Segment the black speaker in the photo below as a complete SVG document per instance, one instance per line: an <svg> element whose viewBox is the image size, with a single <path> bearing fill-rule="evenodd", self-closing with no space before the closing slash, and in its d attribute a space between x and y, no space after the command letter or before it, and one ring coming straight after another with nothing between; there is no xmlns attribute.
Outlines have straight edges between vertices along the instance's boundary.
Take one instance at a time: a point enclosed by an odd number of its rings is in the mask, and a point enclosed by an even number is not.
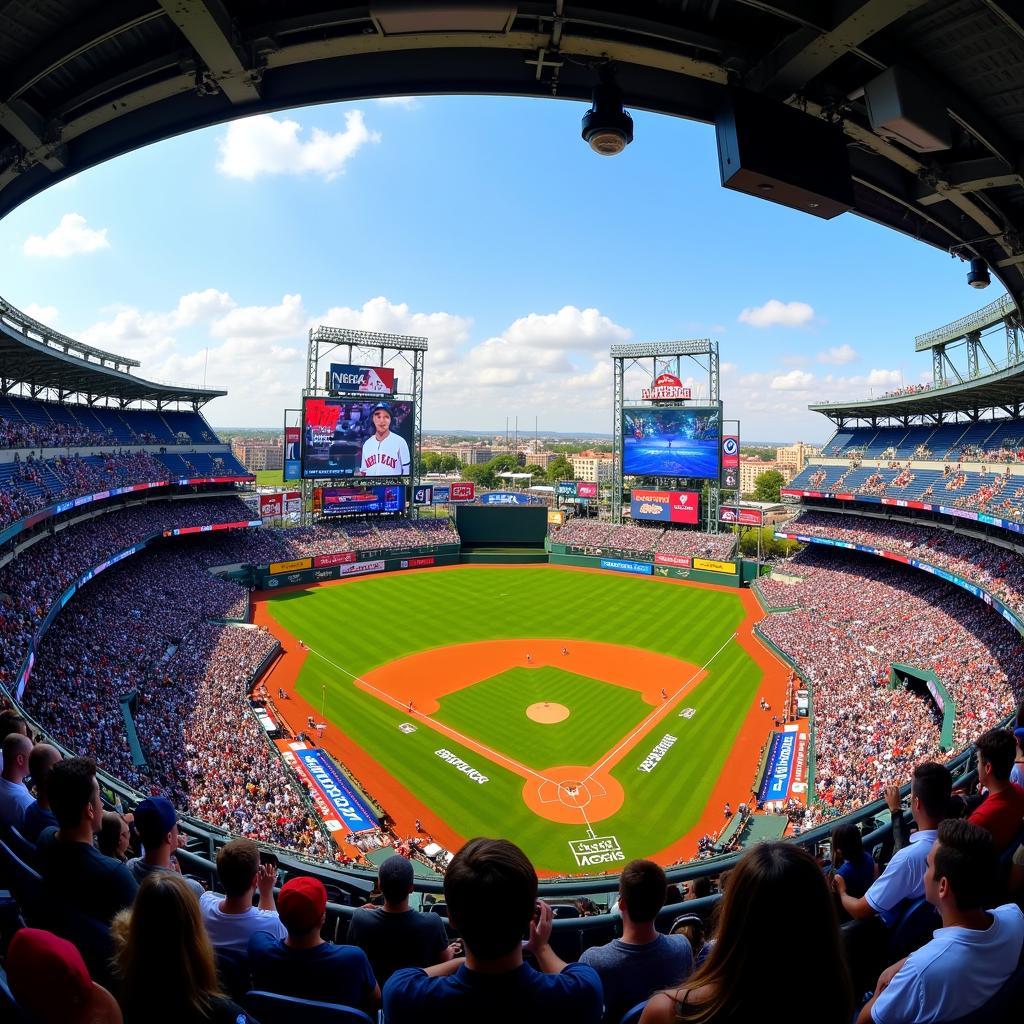
<svg viewBox="0 0 1024 1024"><path fill-rule="evenodd" d="M846 142L841 128L772 99L748 91L734 90L716 118L716 131L722 186L759 197L830 220L853 207L853 194Z"/></svg>

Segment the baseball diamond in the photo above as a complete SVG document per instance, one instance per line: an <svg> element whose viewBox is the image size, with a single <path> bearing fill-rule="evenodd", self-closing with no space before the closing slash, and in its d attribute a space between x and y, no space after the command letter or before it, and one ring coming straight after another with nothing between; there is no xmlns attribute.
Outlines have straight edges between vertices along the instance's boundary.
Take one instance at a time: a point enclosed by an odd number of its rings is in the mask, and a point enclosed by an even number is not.
<svg viewBox="0 0 1024 1024"><path fill-rule="evenodd" d="M321 743L361 779L404 831L418 818L438 841L453 849L477 833L513 835L546 875L581 872L573 844L599 835L614 838L626 857L648 856L667 864L692 853L697 837L719 822L722 803L743 801L753 784L764 725L757 698L782 699L787 671L750 635L758 604L750 592L664 580L645 580L553 566L458 566L318 585L258 598L254 618L275 632L286 651L266 683L290 692L283 708L296 729L323 704L328 727Z"/></svg>

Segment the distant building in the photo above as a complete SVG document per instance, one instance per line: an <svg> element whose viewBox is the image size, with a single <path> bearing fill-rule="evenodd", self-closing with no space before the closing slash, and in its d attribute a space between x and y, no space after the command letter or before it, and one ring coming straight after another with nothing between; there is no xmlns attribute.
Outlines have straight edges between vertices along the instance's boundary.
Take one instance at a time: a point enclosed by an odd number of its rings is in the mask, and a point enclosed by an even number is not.
<svg viewBox="0 0 1024 1024"><path fill-rule="evenodd" d="M283 448L281 440L269 441L258 439L235 438L231 443L232 454L251 472L283 469Z"/></svg>
<svg viewBox="0 0 1024 1024"><path fill-rule="evenodd" d="M568 457L572 465L574 478L581 481L599 483L611 479L613 470L613 459L611 454L589 451L585 451L578 454L573 454Z"/></svg>
<svg viewBox="0 0 1024 1024"><path fill-rule="evenodd" d="M783 464L777 461L765 461L741 457L740 464L740 493L745 494L751 493L755 490L757 477L766 472L774 470L782 474L784 482L788 483L796 474L796 470L790 465Z"/></svg>
<svg viewBox="0 0 1024 1024"><path fill-rule="evenodd" d="M778 448L776 452L776 461L780 467L786 467L792 470L793 475L802 472L811 457L819 454L821 450L799 441L792 445Z"/></svg>
<svg viewBox="0 0 1024 1024"><path fill-rule="evenodd" d="M541 450L534 450L527 455L527 459L528 463L538 466L546 470L553 461L558 458L558 454L553 452Z"/></svg>
<svg viewBox="0 0 1024 1024"><path fill-rule="evenodd" d="M451 446L450 451L464 463L468 465L484 464L490 461L494 456L493 449L489 446L481 444L463 444Z"/></svg>

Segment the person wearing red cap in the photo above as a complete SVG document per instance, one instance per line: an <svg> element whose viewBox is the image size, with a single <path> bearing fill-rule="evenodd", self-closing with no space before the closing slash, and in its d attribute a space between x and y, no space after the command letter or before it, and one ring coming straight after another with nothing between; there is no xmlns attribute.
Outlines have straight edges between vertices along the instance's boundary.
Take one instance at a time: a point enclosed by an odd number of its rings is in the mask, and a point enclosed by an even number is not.
<svg viewBox="0 0 1024 1024"><path fill-rule="evenodd" d="M72 943L47 931L31 928L23 928L16 932L9 945L6 966L10 988L19 1006L39 1024L122 1024L122 1015L117 1003L109 991L92 981L82 956Z"/></svg>
<svg viewBox="0 0 1024 1024"><path fill-rule="evenodd" d="M249 942L249 958L255 988L280 994L355 1007L372 1014L379 1002L380 991L365 953L358 948L324 941L320 932L326 918L327 893L323 883L313 877L301 876L287 881L278 894L278 913L288 932L287 939L278 940L264 932L254 933Z"/></svg>

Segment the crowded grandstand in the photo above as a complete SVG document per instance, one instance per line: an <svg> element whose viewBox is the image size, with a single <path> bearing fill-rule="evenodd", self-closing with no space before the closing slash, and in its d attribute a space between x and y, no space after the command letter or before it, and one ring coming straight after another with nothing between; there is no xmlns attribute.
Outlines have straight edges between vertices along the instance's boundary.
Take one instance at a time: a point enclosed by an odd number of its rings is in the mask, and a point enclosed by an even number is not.
<svg viewBox="0 0 1024 1024"><path fill-rule="evenodd" d="M424 339L321 327L309 331L309 376L281 448L296 445L295 496L262 494L204 412L225 391L147 380L135 360L75 341L0 300L0 1020L24 1024L224 1024L569 1021L584 1024L733 1024L768 1014L810 1024L999 1024L1018 1019L1024 984L1024 378L1019 159L1023 23L1011 4L974 0L810 6L759 2L613 5L321 5L16 3L1 3L0 215L63 176L172 132L339 95L474 89L589 99L583 138L606 156L633 142L619 80L637 106L717 121L724 183L827 218L851 209L970 261L972 286L1002 278L1008 296L917 341L932 357L933 379L811 407L830 421L830 440L781 490L787 556L762 555L766 513L738 493L740 421L723 419L717 341L616 344L612 473L525 491L493 489L420 475ZM499 678L532 701L517 726L555 728L608 696L627 733L599 760L548 779L544 763L484 745L433 711L440 698ZM399 656L359 669L310 639L345 632L367 594L378 635L400 629L386 587L400 579L437 617L413 654L440 665L436 690ZM484 825L511 820L513 799L537 815L521 833L489 838L458 833L357 739L378 735L414 775L416 750ZM670 835L647 835L650 857L621 847L602 808L643 785L622 815L649 832L659 802L683 820L668 783L701 792L702 814ZM491 565L507 579L485 597L502 635L446 637L456 608L471 625L485 613L452 597ZM657 608L633 635L602 621L599 641L571 630L599 589L612 607ZM571 576L586 591L525 634L516 619L542 605L529 580ZM821 172L815 181L729 145L752 121L774 148ZM327 595L338 603L308 629L265 613ZM332 712L332 682L380 704L362 721ZM528 851L543 828L580 870L555 872ZM650 637L711 641L719 648L674 659ZM495 644L507 658L471 679L469 648ZM644 358L644 405L631 406L623 363ZM572 709L547 698L553 685L592 688ZM320 383L319 340L348 352ZM694 755L711 737L744 771ZM645 470L629 469L623 432L642 444ZM479 728L512 734L496 703ZM694 466L680 440L700 442L705 471ZM336 411L334 423L309 418L308 401ZM339 397L335 377L374 381ZM579 736L565 729L552 744L560 757ZM321 480L305 464L315 435ZM689 358L707 382L679 377ZM499 762L523 774L499 785Z"/></svg>

